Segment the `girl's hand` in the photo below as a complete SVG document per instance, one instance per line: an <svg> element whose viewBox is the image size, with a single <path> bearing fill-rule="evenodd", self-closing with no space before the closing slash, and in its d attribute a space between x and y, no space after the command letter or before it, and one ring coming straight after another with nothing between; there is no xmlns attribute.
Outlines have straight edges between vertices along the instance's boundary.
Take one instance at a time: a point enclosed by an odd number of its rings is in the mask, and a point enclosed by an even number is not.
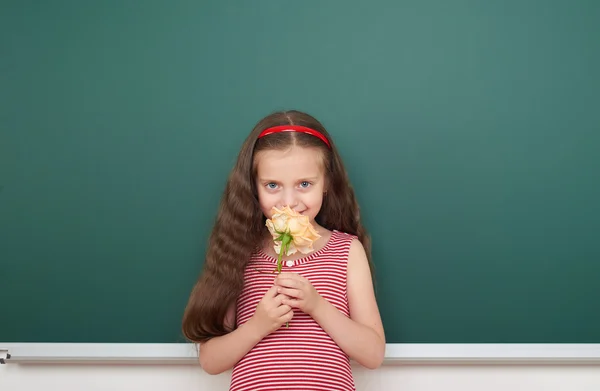
<svg viewBox="0 0 600 391"><path fill-rule="evenodd" d="M310 281L296 273L280 273L275 281L278 293L283 294L289 297L284 299L282 303L301 310L311 316L321 301L323 299L310 282Z"/></svg>
<svg viewBox="0 0 600 391"><path fill-rule="evenodd" d="M263 338L279 328L284 324L292 319L293 315L293 311L290 306L282 303L283 300L289 298L283 294L278 294L277 290L277 286L273 285L266 293L258 304L254 314L251 319L257 328L257 329Z"/></svg>

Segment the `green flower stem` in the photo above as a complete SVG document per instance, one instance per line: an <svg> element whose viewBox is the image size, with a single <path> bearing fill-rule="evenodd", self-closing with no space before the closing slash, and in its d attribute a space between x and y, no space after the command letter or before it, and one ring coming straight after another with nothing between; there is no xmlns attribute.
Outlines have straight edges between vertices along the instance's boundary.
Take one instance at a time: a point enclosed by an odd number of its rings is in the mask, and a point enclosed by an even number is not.
<svg viewBox="0 0 600 391"><path fill-rule="evenodd" d="M278 258L277 267L277 273L281 273L282 267L282 258L284 253L287 254L287 251L289 247L289 245L292 241L292 237L288 232L284 232L279 238L276 239L281 240L282 244L280 250Z"/></svg>
<svg viewBox="0 0 600 391"><path fill-rule="evenodd" d="M280 250L278 258L277 266L276 270L278 274L281 273L282 267L282 260L283 254L287 254L287 251L292 240L293 239L289 232L286 232L281 234L279 238L277 238L277 240L281 240L282 244ZM286 328L289 328L289 322L286 322Z"/></svg>

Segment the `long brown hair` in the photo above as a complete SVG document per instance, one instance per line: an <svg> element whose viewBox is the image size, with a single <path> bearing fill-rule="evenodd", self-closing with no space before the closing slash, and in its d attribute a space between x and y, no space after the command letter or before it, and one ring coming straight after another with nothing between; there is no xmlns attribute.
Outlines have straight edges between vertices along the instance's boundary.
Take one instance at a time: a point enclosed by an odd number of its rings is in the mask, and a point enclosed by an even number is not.
<svg viewBox="0 0 600 391"><path fill-rule="evenodd" d="M236 163L229 176L209 240L203 270L190 295L183 317L182 330L185 337L192 342L204 342L213 337L223 335L231 331L225 324L225 317L230 306L235 303L244 286L244 272L248 261L265 234L265 218L259 206L255 181L256 169L255 154L262 150L288 148L293 145L322 149L326 180L327 192L320 210L315 219L319 225L330 230L337 230L356 235L363 245L372 271L370 238L361 223L359 207L341 158L331 137L322 124L310 115L299 111L274 112L257 123L241 147ZM297 132L281 132L258 139L258 135L265 129L276 125L301 125L320 131L331 143L331 150L317 137Z"/></svg>

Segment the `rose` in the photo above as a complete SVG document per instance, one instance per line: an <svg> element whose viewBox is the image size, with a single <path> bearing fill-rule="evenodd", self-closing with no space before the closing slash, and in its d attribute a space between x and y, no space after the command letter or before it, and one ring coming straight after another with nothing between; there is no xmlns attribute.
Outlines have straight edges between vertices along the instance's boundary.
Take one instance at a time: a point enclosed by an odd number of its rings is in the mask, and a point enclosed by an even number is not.
<svg viewBox="0 0 600 391"><path fill-rule="evenodd" d="M275 271L280 274L282 267L282 258L284 253L289 256L299 251L305 255L313 250L313 242L321 237L311 224L308 217L300 214L287 206L280 210L274 206L272 209L272 218L266 220L266 225L274 240L274 249L278 256L277 267ZM288 322L285 327L289 327Z"/></svg>
<svg viewBox="0 0 600 391"><path fill-rule="evenodd" d="M287 206L282 209L275 208L271 209L273 213L272 218L267 220L266 224L275 241L274 248L277 254L281 254L281 248L284 243L284 238L287 233L290 237L285 242L289 243L286 247L285 255L291 255L299 251L305 255L313 250L313 242L321 237L311 224L308 217L300 214Z"/></svg>
<svg viewBox="0 0 600 391"><path fill-rule="evenodd" d="M272 217L266 221L266 225L274 240L274 249L278 256L277 272L281 272L283 254L288 256L294 254L298 251L304 254L313 251L313 245L314 241L321 237L314 228L310 222L308 216L301 215L287 206L282 209L272 208Z"/></svg>

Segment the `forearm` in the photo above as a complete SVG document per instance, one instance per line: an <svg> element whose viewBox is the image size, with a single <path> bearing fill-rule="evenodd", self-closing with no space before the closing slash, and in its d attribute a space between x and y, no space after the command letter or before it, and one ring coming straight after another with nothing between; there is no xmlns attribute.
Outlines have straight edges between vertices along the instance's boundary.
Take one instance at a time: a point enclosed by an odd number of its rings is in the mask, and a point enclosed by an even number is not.
<svg viewBox="0 0 600 391"><path fill-rule="evenodd" d="M210 374L218 374L230 369L249 351L263 338L251 320L250 320L228 334L214 338L202 344L200 348L200 364L204 371Z"/></svg>
<svg viewBox="0 0 600 391"><path fill-rule="evenodd" d="M311 315L315 320L331 337L349 357L365 367L372 369L377 368L383 360L385 353L385 341L376 333L374 329L365 325L359 323L346 316L323 297Z"/></svg>

